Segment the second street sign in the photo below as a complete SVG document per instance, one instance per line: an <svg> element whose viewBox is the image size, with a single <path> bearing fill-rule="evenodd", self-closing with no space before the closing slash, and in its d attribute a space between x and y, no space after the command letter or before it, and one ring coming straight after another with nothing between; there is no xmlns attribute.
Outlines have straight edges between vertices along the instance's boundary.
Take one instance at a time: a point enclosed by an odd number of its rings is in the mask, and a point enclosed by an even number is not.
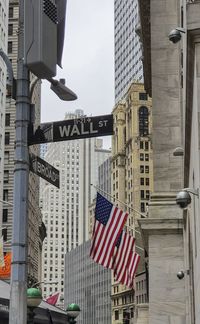
<svg viewBox="0 0 200 324"><path fill-rule="evenodd" d="M66 120L59 121L50 123L46 123L42 124L37 128L35 132L29 130L29 145L37 144L42 143L63 141L94 137L105 136L113 134L113 114L93 117L82 117L78 119Z"/></svg>
<svg viewBox="0 0 200 324"><path fill-rule="evenodd" d="M52 184L58 188L60 187L59 178L59 170L58 170L48 163L42 159L37 156L33 155L35 154L30 154L30 170L36 174Z"/></svg>

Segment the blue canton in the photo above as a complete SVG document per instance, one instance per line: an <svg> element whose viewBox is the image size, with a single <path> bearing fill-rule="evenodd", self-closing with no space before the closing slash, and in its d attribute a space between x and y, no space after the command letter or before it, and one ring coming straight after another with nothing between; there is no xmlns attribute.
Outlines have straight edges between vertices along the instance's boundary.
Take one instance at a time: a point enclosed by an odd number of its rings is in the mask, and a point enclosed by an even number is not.
<svg viewBox="0 0 200 324"><path fill-rule="evenodd" d="M113 206L113 204L104 197L101 194L97 193L96 207L95 212L95 216L96 220L97 220L104 225L106 225L110 216L111 211Z"/></svg>

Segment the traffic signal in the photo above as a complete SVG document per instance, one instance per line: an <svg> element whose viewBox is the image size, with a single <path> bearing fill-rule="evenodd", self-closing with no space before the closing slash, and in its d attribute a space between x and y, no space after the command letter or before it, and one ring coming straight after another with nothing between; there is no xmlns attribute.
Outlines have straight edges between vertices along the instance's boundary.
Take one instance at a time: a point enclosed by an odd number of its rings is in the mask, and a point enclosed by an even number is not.
<svg viewBox="0 0 200 324"><path fill-rule="evenodd" d="M25 63L31 72L33 72L39 79L50 79L56 75L56 65L61 66L62 54L64 42L66 8L67 0L25 0L24 31L24 55Z"/></svg>

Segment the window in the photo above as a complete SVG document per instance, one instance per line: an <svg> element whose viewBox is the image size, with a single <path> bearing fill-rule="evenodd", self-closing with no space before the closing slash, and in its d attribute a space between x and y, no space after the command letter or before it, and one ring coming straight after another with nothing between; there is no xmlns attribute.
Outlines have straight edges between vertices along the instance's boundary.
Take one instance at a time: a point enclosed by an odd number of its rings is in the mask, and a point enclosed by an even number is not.
<svg viewBox="0 0 200 324"><path fill-rule="evenodd" d="M3 191L3 199L4 201L8 201L8 191L9 190L5 189Z"/></svg>
<svg viewBox="0 0 200 324"><path fill-rule="evenodd" d="M12 42L10 40L8 43L8 54L11 54L12 52Z"/></svg>
<svg viewBox="0 0 200 324"><path fill-rule="evenodd" d="M142 164L140 167L140 173L144 173L144 166Z"/></svg>
<svg viewBox="0 0 200 324"><path fill-rule="evenodd" d="M3 209L3 221L4 223L7 222L8 218L8 209Z"/></svg>
<svg viewBox="0 0 200 324"><path fill-rule="evenodd" d="M148 108L144 106L143 106L139 108L139 132L140 136L147 136L149 133L148 129L149 127L148 114L149 116L148 109Z"/></svg>
<svg viewBox="0 0 200 324"><path fill-rule="evenodd" d="M8 27L8 35L11 36L13 35L13 24L9 24Z"/></svg>
<svg viewBox="0 0 200 324"><path fill-rule="evenodd" d="M13 18L13 7L9 7L9 18Z"/></svg>
<svg viewBox="0 0 200 324"><path fill-rule="evenodd" d="M145 155L145 161L149 161L149 154L147 152Z"/></svg>
<svg viewBox="0 0 200 324"><path fill-rule="evenodd" d="M140 193L140 198L143 199L144 199L144 190L141 190Z"/></svg>
<svg viewBox="0 0 200 324"><path fill-rule="evenodd" d="M146 178L146 184L148 187L150 183L149 178Z"/></svg>
<svg viewBox="0 0 200 324"><path fill-rule="evenodd" d="M9 132L5 132L5 145L9 145L10 141L10 133Z"/></svg>
<svg viewBox="0 0 200 324"><path fill-rule="evenodd" d="M119 310L115 310L115 320L119 320Z"/></svg>
<svg viewBox="0 0 200 324"><path fill-rule="evenodd" d="M8 183L9 179L9 172L10 171L6 170L4 172L4 183Z"/></svg>
<svg viewBox="0 0 200 324"><path fill-rule="evenodd" d="M142 153L140 153L140 161L144 161L144 154Z"/></svg>
<svg viewBox="0 0 200 324"><path fill-rule="evenodd" d="M149 148L149 142L146 141L145 144L145 150L148 150Z"/></svg>
<svg viewBox="0 0 200 324"><path fill-rule="evenodd" d="M3 240L6 241L7 241L7 228L3 228L2 231Z"/></svg>
<svg viewBox="0 0 200 324"><path fill-rule="evenodd" d="M140 141L140 149L143 149L144 147L144 142L142 141Z"/></svg>
<svg viewBox="0 0 200 324"><path fill-rule="evenodd" d="M5 118L5 126L10 126L10 113L6 113Z"/></svg>
<svg viewBox="0 0 200 324"><path fill-rule="evenodd" d="M145 212L145 206L144 202L141 202L141 212Z"/></svg>
<svg viewBox="0 0 200 324"><path fill-rule="evenodd" d="M149 166L145 166L145 173L149 173Z"/></svg>
<svg viewBox="0 0 200 324"><path fill-rule="evenodd" d="M147 100L147 94L145 93L139 93L139 100Z"/></svg>
<svg viewBox="0 0 200 324"><path fill-rule="evenodd" d="M144 185L144 178L140 178L140 185Z"/></svg>

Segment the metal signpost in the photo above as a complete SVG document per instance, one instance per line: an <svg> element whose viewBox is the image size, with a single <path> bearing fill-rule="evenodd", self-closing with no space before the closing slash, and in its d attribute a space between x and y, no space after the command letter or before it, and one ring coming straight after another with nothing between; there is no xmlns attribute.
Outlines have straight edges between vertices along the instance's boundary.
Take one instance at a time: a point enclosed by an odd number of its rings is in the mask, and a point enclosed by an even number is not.
<svg viewBox="0 0 200 324"><path fill-rule="evenodd" d="M48 163L39 157L34 155L35 154L30 154L29 159L29 164L30 170L50 183L58 188L60 188L59 174L59 170L58 170Z"/></svg>
<svg viewBox="0 0 200 324"><path fill-rule="evenodd" d="M112 115L93 117L88 117L72 120L42 124L34 132L32 125L29 125L31 104L30 106L29 70L35 74L38 78L43 78L49 80L51 84L51 89L58 95L60 99L67 101L77 99L76 95L61 82L52 79L56 74L56 64L60 64L63 46L64 36L66 0L47 1L19 0L18 56L17 61L17 71L16 116L15 125L16 129L15 148L14 186L13 209L12 261L10 287L11 287L10 296L9 324L27 324L27 265L28 261L27 256L28 248L28 198L29 164L29 152L28 145L84 138L113 135L113 119ZM52 167L50 168L46 162L37 157L33 163L33 171L55 185L58 186L58 170ZM15 98L15 91L13 91L13 98ZM8 71L9 69L9 62L7 61ZM11 79L14 79L11 74Z"/></svg>
<svg viewBox="0 0 200 324"><path fill-rule="evenodd" d="M106 115L91 117L84 117L76 119L58 121L49 123L44 123L39 126L34 132L30 126L29 131L28 141L29 145L38 144L42 143L63 141L95 137L105 136L113 134L113 116L111 113L110 115Z"/></svg>

